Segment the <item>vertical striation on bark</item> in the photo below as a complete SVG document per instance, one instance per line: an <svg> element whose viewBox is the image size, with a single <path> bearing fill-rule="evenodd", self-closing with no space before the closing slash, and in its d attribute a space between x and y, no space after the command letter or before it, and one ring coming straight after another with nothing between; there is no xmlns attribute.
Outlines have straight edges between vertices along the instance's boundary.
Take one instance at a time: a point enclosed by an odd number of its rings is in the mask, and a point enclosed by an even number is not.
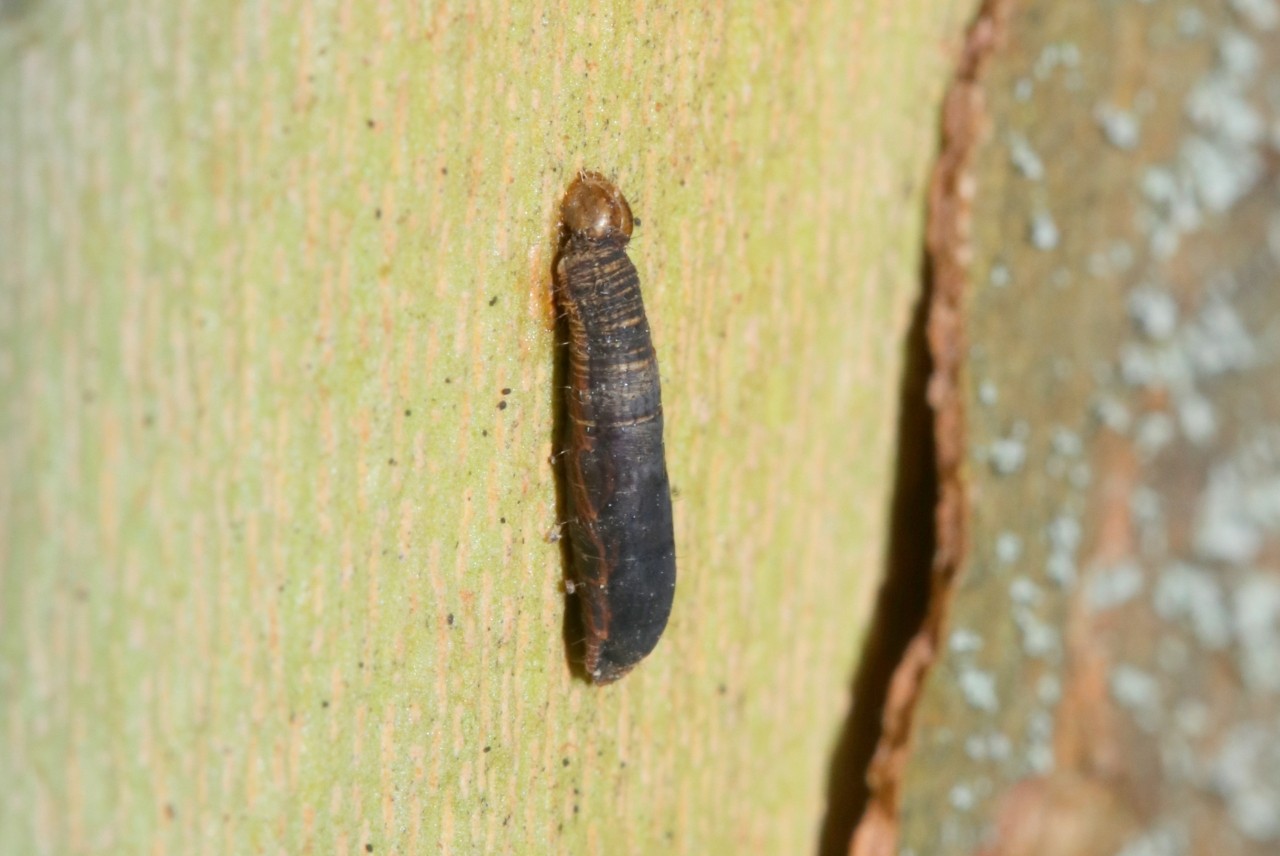
<svg viewBox="0 0 1280 856"><path fill-rule="evenodd" d="M932 119L969 0L875 0L717 4L658 2L210 2L206 0L0 3L0 532L0 852L6 853L791 852L818 837L826 769L882 554L901 341L915 295L924 178L935 141ZM599 169L626 191L641 220L630 243L659 355L681 590L660 647L628 679L601 689L574 679L565 658L563 556L544 536L556 523L551 277L560 194L580 168Z"/></svg>

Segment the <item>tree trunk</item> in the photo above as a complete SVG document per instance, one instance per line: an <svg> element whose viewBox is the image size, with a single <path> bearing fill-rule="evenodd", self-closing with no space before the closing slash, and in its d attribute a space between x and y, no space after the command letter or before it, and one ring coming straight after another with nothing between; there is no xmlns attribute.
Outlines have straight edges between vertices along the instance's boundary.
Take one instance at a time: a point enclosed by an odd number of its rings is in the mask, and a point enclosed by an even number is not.
<svg viewBox="0 0 1280 856"><path fill-rule="evenodd" d="M1280 253L1276 163L1280 8L1274 2L1201 4L987 0L945 105L945 147L935 174L928 231L934 300L930 329L936 368L929 393L937 411L941 506L935 588L928 619L894 681L898 692L872 774L876 796L858 832L856 852L1025 856L1197 854L1263 856L1280 847L1280 335Z"/></svg>
<svg viewBox="0 0 1280 856"><path fill-rule="evenodd" d="M31 1L0 11L0 557L0 852L47 853L399 852L784 853L816 847L849 685L884 560L904 338L918 293L923 203L940 99L971 5L967 0L872 0L696 9L680 4L60 3ZM674 616L656 651L620 683L600 689L576 677L567 660L565 554L545 537L557 524L555 322L549 293L560 194L582 167L614 178L639 218L632 245L661 367L679 570Z"/></svg>

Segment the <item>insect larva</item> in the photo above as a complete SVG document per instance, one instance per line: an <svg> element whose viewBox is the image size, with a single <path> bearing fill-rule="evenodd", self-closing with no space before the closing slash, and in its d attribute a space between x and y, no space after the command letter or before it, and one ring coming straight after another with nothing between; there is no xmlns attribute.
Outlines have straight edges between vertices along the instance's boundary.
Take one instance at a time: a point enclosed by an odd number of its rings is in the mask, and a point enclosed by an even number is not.
<svg viewBox="0 0 1280 856"><path fill-rule="evenodd" d="M557 300L567 320L569 365L565 402L567 410L564 465L568 486L568 527L573 556L574 591L580 599L586 636L584 666L597 685L618 680L654 649L667 623L674 597L676 572L671 500L663 442L663 418L656 358L641 297L637 272L625 251L634 223L628 203L618 189L602 175L583 172L569 186L561 206L563 238L555 276Z"/></svg>

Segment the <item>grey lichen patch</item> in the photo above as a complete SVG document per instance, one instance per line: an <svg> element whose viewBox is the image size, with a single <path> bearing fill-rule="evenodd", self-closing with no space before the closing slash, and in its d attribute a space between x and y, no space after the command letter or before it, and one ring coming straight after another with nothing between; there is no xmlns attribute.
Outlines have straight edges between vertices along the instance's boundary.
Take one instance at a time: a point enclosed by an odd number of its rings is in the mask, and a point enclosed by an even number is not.
<svg viewBox="0 0 1280 856"><path fill-rule="evenodd" d="M1066 41L1047 44L1035 61L1033 68L1033 74L1037 80L1047 80L1054 71L1060 68L1072 69L1079 66L1081 55L1078 46L1072 42Z"/></svg>
<svg viewBox="0 0 1280 856"><path fill-rule="evenodd" d="M1280 22L1280 6L1273 0L1230 0L1230 8L1249 25L1259 30L1267 31L1275 29Z"/></svg>
<svg viewBox="0 0 1280 856"><path fill-rule="evenodd" d="M1099 104L1094 111L1094 116L1106 140L1116 148L1127 151L1137 148L1140 140L1140 124L1136 115L1131 111L1122 109L1110 104Z"/></svg>
<svg viewBox="0 0 1280 856"><path fill-rule="evenodd" d="M990 672L971 666L962 666L956 676L957 683L966 702L975 709L988 713L996 713L999 708L995 676Z"/></svg>
<svg viewBox="0 0 1280 856"><path fill-rule="evenodd" d="M1236 563L1248 561L1260 551L1262 543L1262 530L1251 511L1241 476L1232 466L1220 466L1211 476L1209 487L1201 499L1195 541L1196 554L1205 560Z"/></svg>
<svg viewBox="0 0 1280 856"><path fill-rule="evenodd" d="M1046 775L1052 772L1054 768L1054 756L1051 744L1047 742L1037 742L1029 745L1025 750L1026 764L1029 773L1040 776Z"/></svg>
<svg viewBox="0 0 1280 856"><path fill-rule="evenodd" d="M1259 71L1259 46L1248 36L1230 28L1220 34L1216 65L1191 86L1184 103L1185 114L1197 131L1185 137L1173 162L1149 165L1141 186L1147 205L1140 218L1149 239L1150 250L1156 258L1167 259L1176 252L1184 236L1203 228L1207 217L1226 213L1258 185L1264 173L1265 120L1250 98Z"/></svg>
<svg viewBox="0 0 1280 856"><path fill-rule="evenodd" d="M1083 443L1078 433L1066 428L1058 427L1054 431L1050 441L1050 454L1046 462L1045 471L1051 477L1057 479L1066 478L1073 487L1082 491L1088 487L1092 479L1092 468L1087 460L1082 459Z"/></svg>
<svg viewBox="0 0 1280 856"><path fill-rule="evenodd" d="M949 796L949 801L952 807L959 811L967 812L973 809L977 803L977 795L972 787L967 784L959 783L952 787Z"/></svg>
<svg viewBox="0 0 1280 856"><path fill-rule="evenodd" d="M1123 561L1110 566L1093 568L1090 572L1084 594L1086 604L1092 611L1097 612L1114 609L1132 600L1143 590L1144 578L1141 567L1134 561Z"/></svg>
<svg viewBox="0 0 1280 856"><path fill-rule="evenodd" d="M1061 635L1056 626L1043 619L1032 609L1025 607L1015 607L1013 614L1015 623L1019 629L1022 648L1028 657L1039 658L1056 658L1061 652Z"/></svg>
<svg viewBox="0 0 1280 856"><path fill-rule="evenodd" d="M1206 299L1198 314L1186 327L1179 343L1187 355L1190 369L1196 379L1206 379L1251 368L1257 364L1260 356L1257 346L1239 313L1229 300L1237 285L1227 274L1209 285Z"/></svg>
<svg viewBox="0 0 1280 856"><path fill-rule="evenodd" d="M1045 576L1063 589L1072 587L1078 575L1076 555L1084 532L1077 517L1067 513L1062 513L1051 519L1046 529L1046 539L1048 546L1048 553L1045 563Z"/></svg>
<svg viewBox="0 0 1280 856"><path fill-rule="evenodd" d="M1092 412L1097 422L1101 425L1118 434L1124 434L1128 432L1132 423L1132 414L1127 404L1114 395L1104 394L1098 397L1093 405Z"/></svg>
<svg viewBox="0 0 1280 856"><path fill-rule="evenodd" d="M1028 231L1028 238L1032 246L1039 250L1046 251L1055 249L1058 245L1061 238L1060 232L1056 222L1048 211L1040 210L1032 215Z"/></svg>
<svg viewBox="0 0 1280 856"><path fill-rule="evenodd" d="M1229 459L1214 466L1210 474L1208 485L1198 504L1194 544L1197 555L1206 560L1241 564L1250 562L1258 556L1266 539L1280 533L1280 431L1266 431L1254 438Z"/></svg>
<svg viewBox="0 0 1280 856"><path fill-rule="evenodd" d="M1223 214L1254 188L1262 175L1263 163L1260 156L1251 146L1261 140L1261 126L1254 126L1255 115L1247 113L1239 114L1225 111L1214 113L1206 112L1204 118L1220 119L1222 131L1251 129L1256 133L1252 139L1242 141L1226 135L1216 137L1198 136L1189 137L1183 144L1179 165L1189 179L1197 200L1209 214ZM1225 93L1210 91L1202 96L1205 104L1214 104L1216 99L1225 97Z"/></svg>
<svg viewBox="0 0 1280 856"><path fill-rule="evenodd" d="M979 762L994 762L1001 763L1007 761L1011 757L1013 750L1013 745L1008 735L998 731L990 731L971 735L965 741L965 751L970 759Z"/></svg>
<svg viewBox="0 0 1280 856"><path fill-rule="evenodd" d="M1226 29L1221 33L1218 45L1220 68L1230 78L1246 82L1252 80L1261 67L1263 57L1259 44L1246 34L1234 29Z"/></svg>
<svg viewBox="0 0 1280 856"><path fill-rule="evenodd" d="M1193 387L1196 382L1249 368L1258 360L1257 347L1243 321L1221 289L1214 285L1194 317L1181 326L1169 326L1177 319L1168 317L1169 307L1158 308L1162 300L1149 287L1140 287L1130 298L1130 311L1150 341L1131 341L1122 347L1120 359L1120 376L1131 386L1169 389L1175 392Z"/></svg>
<svg viewBox="0 0 1280 856"><path fill-rule="evenodd" d="M1087 273L1096 278L1106 278L1126 273L1132 268L1135 260L1135 255L1132 245L1126 240L1117 238L1110 241L1106 247L1096 250L1089 255L1086 266Z"/></svg>
<svg viewBox="0 0 1280 856"><path fill-rule="evenodd" d="M1046 575L1061 588L1065 590L1074 587L1078 576L1077 566L1074 557L1065 553L1056 552L1049 555L1045 567Z"/></svg>
<svg viewBox="0 0 1280 856"><path fill-rule="evenodd" d="M1029 715L1027 734L1028 738L1027 757L1028 766L1033 772L1043 775L1051 771L1054 766L1052 742L1056 725L1051 714L1044 710L1036 710Z"/></svg>
<svg viewBox="0 0 1280 856"><path fill-rule="evenodd" d="M1184 436L1195 446L1205 446L1215 438L1218 426L1216 411L1208 399L1192 392L1181 396L1176 403L1178 422Z"/></svg>
<svg viewBox="0 0 1280 856"><path fill-rule="evenodd" d="M1083 532L1079 520L1074 516L1067 514L1060 514L1051 520L1046 530L1046 536L1052 551L1074 555L1075 551L1079 548Z"/></svg>
<svg viewBox="0 0 1280 856"><path fill-rule="evenodd" d="M987 451L987 457L993 472L1002 475L1011 475L1021 470L1026 461L1027 453L1026 440L1027 426L1020 422L1014 428L1008 436L993 441Z"/></svg>
<svg viewBox="0 0 1280 856"><path fill-rule="evenodd" d="M1122 707L1132 712L1137 723L1146 731L1155 731L1159 726L1162 713L1162 689L1160 683L1154 675L1140 668L1127 664L1118 664L1111 672L1109 684L1112 697Z"/></svg>
<svg viewBox="0 0 1280 856"><path fill-rule="evenodd" d="M1139 286L1130 293L1128 303L1129 314L1138 330L1153 341L1168 341L1177 328L1179 312L1176 301L1166 289L1144 284Z"/></svg>
<svg viewBox="0 0 1280 856"><path fill-rule="evenodd" d="M960 627L953 630L949 638L948 644L951 651L955 653L971 653L981 650L983 646L982 637L974 631Z"/></svg>
<svg viewBox="0 0 1280 856"><path fill-rule="evenodd" d="M1192 6L1185 6L1177 12L1177 27L1179 34L1188 39L1195 39L1202 35L1206 28L1206 20L1204 12L1199 8Z"/></svg>
<svg viewBox="0 0 1280 856"><path fill-rule="evenodd" d="M1025 136L1017 133L1010 133L1008 141L1011 162L1022 176L1032 181L1040 181L1044 176L1044 165Z"/></svg>
<svg viewBox="0 0 1280 856"><path fill-rule="evenodd" d="M1198 642L1208 650L1222 650L1228 646L1232 638L1231 623L1232 619L1222 587L1215 575L1201 568L1182 562L1174 562L1160 574L1154 593L1154 605L1158 614L1167 621L1185 621L1189 624Z"/></svg>
<svg viewBox="0 0 1280 856"><path fill-rule="evenodd" d="M1159 493L1145 485L1135 486L1129 498L1129 508L1138 536L1140 553L1146 557L1159 558L1165 556L1168 542L1168 529L1162 499Z"/></svg>
<svg viewBox="0 0 1280 856"><path fill-rule="evenodd" d="M1252 41L1238 33L1224 34L1221 44L1221 64L1218 72L1205 77L1189 94L1186 103L1187 116L1204 134L1189 137L1211 147L1224 146L1252 147L1264 141L1266 125L1259 110L1254 107L1247 96L1246 89L1252 82L1256 70L1258 49ZM1226 209L1226 199L1223 203L1210 205L1210 209L1219 212ZM1259 166L1257 155L1252 153L1247 159L1253 168Z"/></svg>
<svg viewBox="0 0 1280 856"><path fill-rule="evenodd" d="M1223 375L1241 372L1260 362L1260 350L1229 298L1237 287L1227 275L1209 286L1206 297L1193 316L1180 324L1177 303L1166 289L1143 283L1130 293L1128 302L1129 316L1142 338L1122 344L1118 365L1119 376L1130 386L1166 392L1170 397L1170 413L1157 412L1140 419L1134 436L1140 448L1151 458L1170 444L1177 432L1194 446L1204 447L1218 437L1219 417L1209 397L1202 392L1203 385Z"/></svg>
<svg viewBox="0 0 1280 856"><path fill-rule="evenodd" d="M1067 458L1077 458L1083 453L1083 443L1079 434L1071 429L1063 427L1058 427L1053 432L1051 439L1051 448L1054 454Z"/></svg>
<svg viewBox="0 0 1280 856"><path fill-rule="evenodd" d="M1280 694L1280 573L1252 573L1236 587L1233 599L1233 611L1238 644L1240 671L1247 686L1256 693Z"/></svg>
<svg viewBox="0 0 1280 856"><path fill-rule="evenodd" d="M1167 821L1153 828L1146 830L1125 844L1116 856L1187 856L1190 852L1189 837L1184 829L1170 825Z"/></svg>
<svg viewBox="0 0 1280 856"><path fill-rule="evenodd" d="M1208 771L1208 787L1226 803L1232 821L1243 835L1254 841L1274 842L1280 840L1280 813L1276 810L1280 803L1280 729L1274 724L1267 725L1243 721L1228 732Z"/></svg>
<svg viewBox="0 0 1280 856"><path fill-rule="evenodd" d="M1156 411L1145 415L1139 420L1134 433L1135 446L1147 461L1152 459L1176 438L1176 428L1174 420L1167 413Z"/></svg>
<svg viewBox="0 0 1280 856"><path fill-rule="evenodd" d="M1015 604L1032 607L1043 600L1043 593L1041 589L1034 581L1022 576L1014 577L1010 584L1009 593L1011 601Z"/></svg>
<svg viewBox="0 0 1280 856"><path fill-rule="evenodd" d="M1021 538L1017 533L1005 531L998 534L995 544L995 558L1000 565L1010 565L1018 561L1022 554L1023 547Z"/></svg>

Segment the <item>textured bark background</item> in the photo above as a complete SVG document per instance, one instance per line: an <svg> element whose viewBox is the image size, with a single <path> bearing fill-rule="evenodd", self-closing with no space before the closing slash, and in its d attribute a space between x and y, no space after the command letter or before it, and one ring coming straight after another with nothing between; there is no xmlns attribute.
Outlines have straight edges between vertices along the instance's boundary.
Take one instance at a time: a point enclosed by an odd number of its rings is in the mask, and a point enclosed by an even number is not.
<svg viewBox="0 0 1280 856"><path fill-rule="evenodd" d="M939 635L917 646L939 656L915 713L914 751L887 793L901 793L899 834L892 850L859 849L857 853L968 854L995 856L1274 854L1280 846L1280 325L1280 217L1276 152L1280 149L1280 8L1273 0L1169 3L992 0L974 33L994 46L974 83L957 85L948 101L947 163L962 150L963 167L941 178L929 229L938 289L954 295L968 338L960 375L938 379L970 426L961 471L969 514L958 587L933 606Z"/></svg>
<svg viewBox="0 0 1280 856"><path fill-rule="evenodd" d="M405 852L793 852L816 843L833 745L848 707L847 688L882 562L903 336L917 292L923 190L941 93L971 4L930 0L691 6L664 3L30 2L0 6L0 781L0 851L40 853ZM582 166L615 176L642 222L633 244L663 370L681 578L673 622L655 654L620 685L598 690L572 677L565 660L561 550L543 539L555 522L550 274L557 198Z"/></svg>

